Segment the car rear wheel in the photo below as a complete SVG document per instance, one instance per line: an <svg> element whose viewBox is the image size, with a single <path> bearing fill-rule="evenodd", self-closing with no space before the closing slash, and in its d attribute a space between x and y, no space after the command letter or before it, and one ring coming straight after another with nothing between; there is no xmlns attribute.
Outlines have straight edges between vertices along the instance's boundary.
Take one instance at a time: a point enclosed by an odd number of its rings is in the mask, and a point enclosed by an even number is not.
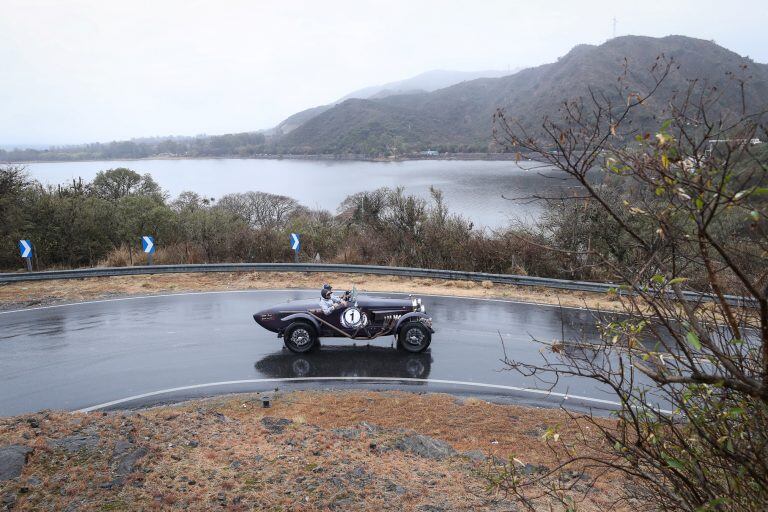
<svg viewBox="0 0 768 512"><path fill-rule="evenodd" d="M304 322L293 322L284 332L284 345L291 351L297 353L305 353L311 350L317 346L317 333L315 329L311 324Z"/></svg>
<svg viewBox="0 0 768 512"><path fill-rule="evenodd" d="M412 321L404 324L400 329L398 335L399 347L409 352L420 352L426 349L431 344L431 333L420 321Z"/></svg>

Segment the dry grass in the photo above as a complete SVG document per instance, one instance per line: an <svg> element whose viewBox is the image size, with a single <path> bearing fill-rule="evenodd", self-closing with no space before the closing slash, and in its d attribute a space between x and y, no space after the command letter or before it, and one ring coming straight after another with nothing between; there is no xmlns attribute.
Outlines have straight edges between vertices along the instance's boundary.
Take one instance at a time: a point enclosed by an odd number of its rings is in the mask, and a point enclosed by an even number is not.
<svg viewBox="0 0 768 512"><path fill-rule="evenodd" d="M503 458L511 456L536 464L553 464L555 460L540 436L550 426L569 423L567 415L560 411L492 404L478 399L459 400L448 395L389 392L333 392L294 392L273 396L273 408L263 410L258 395L242 395L212 399L130 413L88 414L50 413L0 420L0 445L19 443L35 448L19 480L0 483L0 496L14 496L18 510L62 510L74 504L78 510L299 510L514 510L514 503L487 490L483 474L490 462L475 462L460 454L437 461L394 448L396 441L415 432L448 442L458 451L477 450ZM124 485L110 485L117 467L112 455L117 440L131 441L134 448L147 447L147 455L139 460ZM579 510L595 510L608 507L621 481L607 477L579 503ZM99 435L98 447L70 454L50 447L46 441L70 435ZM281 433L270 433L261 422L265 416L292 420ZM579 435L567 425L559 431L563 437ZM552 504L543 499L539 504L545 510Z"/></svg>
<svg viewBox="0 0 768 512"><path fill-rule="evenodd" d="M197 245L176 244L171 246L157 247L153 259L153 264L197 264L206 263L205 256ZM134 249L131 253L128 246L124 245L116 249L113 249L101 263L100 261L100 266L113 267L124 267L134 265L143 265L147 263L147 258L145 254Z"/></svg>
<svg viewBox="0 0 768 512"><path fill-rule="evenodd" d="M5 309L124 296L203 291L299 288L319 289L322 283L330 282L338 289L350 288L354 285L360 290L504 299L578 307L586 307L612 311L620 311L620 303L613 297L607 294L562 291L550 289L504 285L496 285L488 281L481 283L462 281L355 274L321 273L241 272L243 273L167 274L13 283L0 286L0 307Z"/></svg>

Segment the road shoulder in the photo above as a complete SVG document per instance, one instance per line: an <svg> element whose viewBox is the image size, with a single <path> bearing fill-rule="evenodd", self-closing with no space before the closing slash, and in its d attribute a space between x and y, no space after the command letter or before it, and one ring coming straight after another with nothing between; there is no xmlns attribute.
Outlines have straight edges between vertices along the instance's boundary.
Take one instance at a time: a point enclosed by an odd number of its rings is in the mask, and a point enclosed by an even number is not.
<svg viewBox="0 0 768 512"><path fill-rule="evenodd" d="M616 311L621 311L621 302L609 294L569 291L545 288L494 284L488 281L482 283L467 281L335 273L239 272L235 273L204 273L143 275L9 283L0 286L0 310L10 310L87 301L172 293L277 289L320 289L323 283L331 282L337 290L354 287L369 292L385 292L511 300L524 302Z"/></svg>

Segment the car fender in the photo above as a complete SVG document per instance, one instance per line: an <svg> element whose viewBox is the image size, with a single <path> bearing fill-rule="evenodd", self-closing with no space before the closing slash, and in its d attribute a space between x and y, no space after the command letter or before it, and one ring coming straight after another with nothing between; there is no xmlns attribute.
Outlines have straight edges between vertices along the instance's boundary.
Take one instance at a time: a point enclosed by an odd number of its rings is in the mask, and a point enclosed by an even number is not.
<svg viewBox="0 0 768 512"><path fill-rule="evenodd" d="M321 330L319 321L308 313L295 313L282 318L282 320L285 324L286 327L292 322L300 319L309 321L315 328L318 334L319 334Z"/></svg>
<svg viewBox="0 0 768 512"><path fill-rule="evenodd" d="M427 314L420 312L411 312L404 315L399 318L394 330L394 334L397 335L402 324L407 321L414 320L421 318L430 319L430 318ZM431 326L427 324L426 326L432 334L435 332Z"/></svg>

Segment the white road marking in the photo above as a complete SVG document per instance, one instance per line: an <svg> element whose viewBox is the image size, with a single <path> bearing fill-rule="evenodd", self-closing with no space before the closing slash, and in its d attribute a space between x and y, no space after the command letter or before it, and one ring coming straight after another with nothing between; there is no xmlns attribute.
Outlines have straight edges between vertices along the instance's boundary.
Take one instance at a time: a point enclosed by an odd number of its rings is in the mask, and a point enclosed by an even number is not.
<svg viewBox="0 0 768 512"><path fill-rule="evenodd" d="M368 382L372 383L383 382L400 382L420 384L443 384L473 387L479 387L529 393L550 397L562 398L564 400L572 399L612 406L622 406L619 402L557 392L512 386L462 381L435 379L404 378L390 377L362 377L340 376L338 377L308 377L249 379L198 384L165 389L131 396L87 407L76 411L86 413L137 400L175 392L230 385L287 382L341 381ZM672 411L660 410L664 414L672 414Z"/></svg>
<svg viewBox="0 0 768 512"><path fill-rule="evenodd" d="M311 292L315 289L255 289L251 290L232 290L189 292L165 294L121 297L117 298L59 304L4 311L0 311L0 315L75 306L143 299L178 297L213 294L259 293L264 292ZM586 311L598 311L589 308L573 306L563 306L556 304L530 302L518 300L476 297L469 297L449 295L425 294L409 294L425 297L456 299L482 301L529 305ZM389 294L410 295L405 292L387 291L372 291L365 294L378 295Z"/></svg>

